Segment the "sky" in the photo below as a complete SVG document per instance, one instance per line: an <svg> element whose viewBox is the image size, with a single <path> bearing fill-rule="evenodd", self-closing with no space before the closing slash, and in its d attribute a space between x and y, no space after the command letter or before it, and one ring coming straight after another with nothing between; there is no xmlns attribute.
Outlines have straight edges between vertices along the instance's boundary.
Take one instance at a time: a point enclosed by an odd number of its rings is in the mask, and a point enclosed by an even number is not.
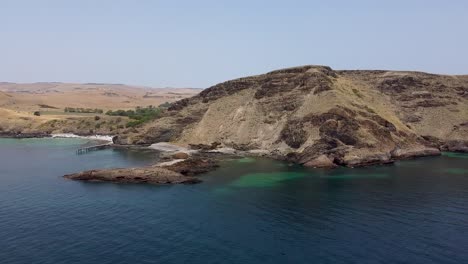
<svg viewBox="0 0 468 264"><path fill-rule="evenodd" d="M445 74L468 74L468 0L439 1L429 0L403 0L381 1L369 0L339 1L335 0L313 1L237 0L233 1L207 0L190 1L170 0L165 1L151 0L0 0L0 81L17 82L41 82L45 81L119 83L157 87L188 87L205 88L220 82L240 77L264 73L276 69L309 64L327 65L335 69L367 69L414 70Z"/></svg>

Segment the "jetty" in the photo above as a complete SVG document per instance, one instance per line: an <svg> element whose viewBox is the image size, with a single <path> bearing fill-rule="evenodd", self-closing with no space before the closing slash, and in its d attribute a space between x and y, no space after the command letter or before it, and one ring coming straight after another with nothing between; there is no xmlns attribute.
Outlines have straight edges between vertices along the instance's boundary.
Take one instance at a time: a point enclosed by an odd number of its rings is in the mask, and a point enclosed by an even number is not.
<svg viewBox="0 0 468 264"><path fill-rule="evenodd" d="M85 154L89 152L94 151L105 149L109 147L114 143L110 142L109 143L96 145L83 147L78 149L76 152L76 154L80 155L81 154Z"/></svg>

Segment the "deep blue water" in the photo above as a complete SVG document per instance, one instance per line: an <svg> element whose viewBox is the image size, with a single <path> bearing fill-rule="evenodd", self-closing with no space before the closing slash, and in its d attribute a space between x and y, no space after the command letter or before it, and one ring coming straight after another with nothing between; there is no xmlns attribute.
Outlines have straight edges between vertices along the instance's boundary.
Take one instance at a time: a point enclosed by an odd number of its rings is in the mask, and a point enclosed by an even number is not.
<svg viewBox="0 0 468 264"><path fill-rule="evenodd" d="M157 158L153 152L104 150L83 155L75 155L76 148L85 142L81 140L35 139L22 140L0 139L0 263L68 263L133 263L354 263L468 263L468 155L454 154L402 162L389 166L356 169L312 170L263 159L244 159L229 161L220 169L203 176L204 183L195 185L159 186L77 182L63 179L63 174L94 168L139 166L152 163Z"/></svg>

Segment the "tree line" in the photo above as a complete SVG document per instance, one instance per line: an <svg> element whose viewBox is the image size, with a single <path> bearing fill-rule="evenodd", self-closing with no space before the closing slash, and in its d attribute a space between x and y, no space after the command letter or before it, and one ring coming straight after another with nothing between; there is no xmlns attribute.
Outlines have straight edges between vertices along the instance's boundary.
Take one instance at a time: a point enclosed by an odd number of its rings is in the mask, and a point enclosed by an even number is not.
<svg viewBox="0 0 468 264"><path fill-rule="evenodd" d="M93 113L102 114L104 111L101 109L82 108L79 108L65 107L64 112L69 113Z"/></svg>
<svg viewBox="0 0 468 264"><path fill-rule="evenodd" d="M161 113L162 113L162 109L157 107L154 107L150 105L151 106L145 107L138 107L134 110L113 110L115 111L110 110L106 112L106 115L113 116L124 116L134 120L128 122L126 126L129 127L134 127L155 119L159 117L160 117Z"/></svg>

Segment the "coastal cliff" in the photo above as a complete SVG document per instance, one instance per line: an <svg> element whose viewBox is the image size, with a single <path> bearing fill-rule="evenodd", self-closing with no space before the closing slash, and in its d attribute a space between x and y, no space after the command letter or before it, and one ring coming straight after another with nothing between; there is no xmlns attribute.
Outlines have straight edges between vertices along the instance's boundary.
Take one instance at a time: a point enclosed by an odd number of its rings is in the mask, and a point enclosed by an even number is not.
<svg viewBox="0 0 468 264"><path fill-rule="evenodd" d="M119 134L116 142L120 144L151 144L159 142L169 142L185 146L201 144L208 145L215 143L220 147L255 153L274 158L282 159L312 167L333 167L339 165L350 167L389 163L395 160L430 155L439 155L441 150L458 151L467 151L468 141L468 76L456 76L438 75L418 72L372 71L337 71L325 66L303 66L273 71L265 74L228 81L206 89L197 95L174 103L163 116L138 129Z"/></svg>

